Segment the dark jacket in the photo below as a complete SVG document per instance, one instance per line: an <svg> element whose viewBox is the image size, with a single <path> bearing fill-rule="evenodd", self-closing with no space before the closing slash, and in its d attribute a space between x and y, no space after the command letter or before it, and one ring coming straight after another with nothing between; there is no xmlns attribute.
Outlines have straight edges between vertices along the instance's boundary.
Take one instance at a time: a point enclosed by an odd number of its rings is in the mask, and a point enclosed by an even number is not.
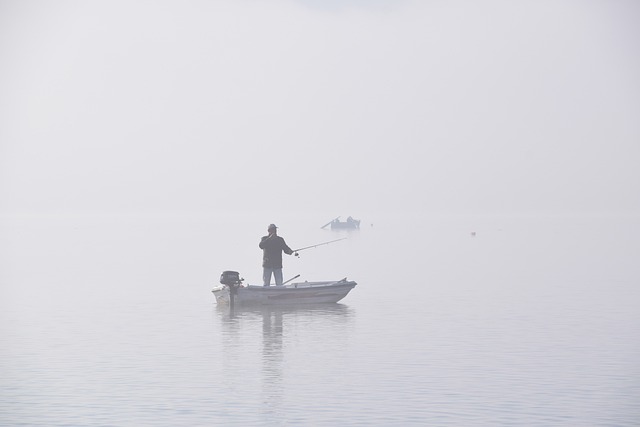
<svg viewBox="0 0 640 427"><path fill-rule="evenodd" d="M293 254L293 250L289 247L287 245L282 237L275 235L269 239L269 236L262 236L259 246L263 251L263 262L262 266L268 268L282 268L282 251L289 255Z"/></svg>

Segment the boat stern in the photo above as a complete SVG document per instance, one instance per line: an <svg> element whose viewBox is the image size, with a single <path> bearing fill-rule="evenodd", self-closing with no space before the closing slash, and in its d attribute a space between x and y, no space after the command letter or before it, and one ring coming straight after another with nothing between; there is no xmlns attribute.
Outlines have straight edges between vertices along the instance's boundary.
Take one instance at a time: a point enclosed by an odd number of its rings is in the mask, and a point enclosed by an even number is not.
<svg viewBox="0 0 640 427"><path fill-rule="evenodd" d="M230 300L229 295L229 290L228 286L224 285L220 285L222 286L217 286L212 289L212 292L214 295L218 304L229 304Z"/></svg>

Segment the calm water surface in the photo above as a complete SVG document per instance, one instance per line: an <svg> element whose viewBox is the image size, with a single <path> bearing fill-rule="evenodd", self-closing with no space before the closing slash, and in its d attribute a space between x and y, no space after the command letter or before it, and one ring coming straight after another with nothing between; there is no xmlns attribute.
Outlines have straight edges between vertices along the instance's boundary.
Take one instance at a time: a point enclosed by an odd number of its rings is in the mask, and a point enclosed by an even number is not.
<svg viewBox="0 0 640 427"><path fill-rule="evenodd" d="M393 218L364 219L359 232L333 232L319 227L331 218L160 218L108 217L3 218L0 222L0 425L31 426L321 425L332 426L411 425L640 426L640 220L636 218L439 218L403 223ZM239 270L247 283L259 283L261 254L257 244L268 222L278 222L280 233L294 249L342 237L346 240L300 252L301 258L285 257L285 280L299 273L302 280L354 279L360 284L339 304L266 310L218 307L211 292L223 270Z"/></svg>

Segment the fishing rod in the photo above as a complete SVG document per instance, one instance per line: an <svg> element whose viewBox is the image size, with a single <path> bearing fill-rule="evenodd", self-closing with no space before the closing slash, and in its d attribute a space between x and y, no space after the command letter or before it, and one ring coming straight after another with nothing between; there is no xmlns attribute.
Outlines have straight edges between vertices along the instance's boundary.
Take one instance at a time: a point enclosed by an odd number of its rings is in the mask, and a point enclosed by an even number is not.
<svg viewBox="0 0 640 427"><path fill-rule="evenodd" d="M304 250L311 248L314 248L318 246L324 245L346 239L346 237L345 237L343 238L342 238L326 242L318 244L305 247L297 249L293 251L295 256L298 256L298 252Z"/></svg>
<svg viewBox="0 0 640 427"><path fill-rule="evenodd" d="M293 280L299 277L301 275L299 274L295 276L282 283L282 285L284 285Z"/></svg>

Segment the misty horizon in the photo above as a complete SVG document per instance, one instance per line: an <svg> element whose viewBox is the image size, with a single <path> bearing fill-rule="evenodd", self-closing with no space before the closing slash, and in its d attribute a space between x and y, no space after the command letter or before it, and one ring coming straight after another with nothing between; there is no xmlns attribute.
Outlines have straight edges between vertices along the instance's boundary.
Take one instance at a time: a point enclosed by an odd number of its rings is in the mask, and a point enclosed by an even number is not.
<svg viewBox="0 0 640 427"><path fill-rule="evenodd" d="M154 7L134 2L45 2L4 2L0 8L0 87L4 95L0 98L0 213L16 215L63 213L197 213L262 210L269 214L287 211L364 215L380 212L427 214L639 214L640 94L640 31L636 25L640 7L635 2L487 2L480 4L399 1L328 3L311 1L155 3Z"/></svg>

